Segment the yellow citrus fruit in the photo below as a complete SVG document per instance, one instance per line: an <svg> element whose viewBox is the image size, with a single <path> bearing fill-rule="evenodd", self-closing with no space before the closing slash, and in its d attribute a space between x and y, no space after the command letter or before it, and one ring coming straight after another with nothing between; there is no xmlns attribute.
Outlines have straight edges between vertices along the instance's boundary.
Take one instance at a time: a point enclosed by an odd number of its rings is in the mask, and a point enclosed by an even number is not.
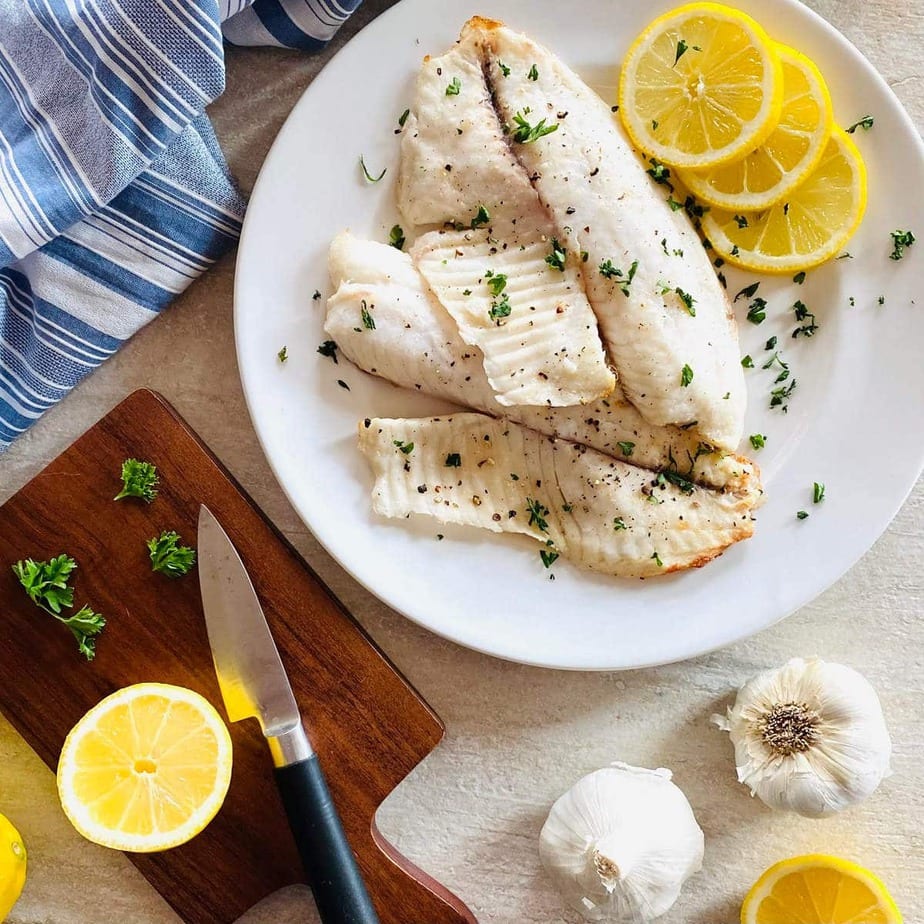
<svg viewBox="0 0 924 924"><path fill-rule="evenodd" d="M783 68L783 106L778 124L763 144L743 157L706 171L681 171L683 183L699 198L712 205L735 211L760 210L783 199L808 176L823 154L833 126L833 110L829 92L822 76L815 64L799 52L776 42L775 46Z"/></svg>
<svg viewBox="0 0 924 924"><path fill-rule="evenodd" d="M27 869L27 852L21 836L11 822L0 814L0 921L4 920L11 910L20 896L25 882Z"/></svg>
<svg viewBox="0 0 924 924"><path fill-rule="evenodd" d="M83 717L68 735L60 756L57 773L58 791L65 812L76 829L87 839L107 847L134 852L153 852L183 844L204 829L221 807L231 779L232 747L228 729L214 708L199 694L181 687L156 683L143 683L123 688L100 702Z"/></svg>
<svg viewBox="0 0 924 924"><path fill-rule="evenodd" d="M810 855L785 860L768 869L755 884L745 899L741 913L741 924L902 924L901 914L882 882L871 872L851 862L835 857L820 855Z"/></svg>
<svg viewBox="0 0 924 924"><path fill-rule="evenodd" d="M806 179L783 200L763 211L738 213L712 208L702 218L702 229L718 253L728 261L748 269L771 273L788 273L813 267L835 256L858 228L865 210L867 197L866 168L854 143L842 128L835 127L817 164Z"/></svg>
<svg viewBox="0 0 924 924"><path fill-rule="evenodd" d="M763 143L779 120L783 96L782 66L773 43L754 19L734 9L714 3L695 3L677 8L653 21L632 45L622 65L619 90L619 114L635 145L665 163L684 168L707 168L738 158Z"/></svg>

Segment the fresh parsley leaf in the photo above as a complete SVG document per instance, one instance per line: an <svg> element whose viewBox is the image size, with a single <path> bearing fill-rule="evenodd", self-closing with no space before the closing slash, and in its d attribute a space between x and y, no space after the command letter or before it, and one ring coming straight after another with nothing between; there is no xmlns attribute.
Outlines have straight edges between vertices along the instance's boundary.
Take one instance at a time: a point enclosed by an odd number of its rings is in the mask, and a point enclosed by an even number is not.
<svg viewBox="0 0 924 924"><path fill-rule="evenodd" d="M736 294L733 301L736 302L741 298L751 299L755 295L760 285L760 282L757 282L745 287Z"/></svg>
<svg viewBox="0 0 924 924"><path fill-rule="evenodd" d="M781 386L771 391L770 408L780 407L784 414L788 409L788 405L783 403L791 396L797 385L797 380L793 378L788 386Z"/></svg>
<svg viewBox="0 0 924 924"><path fill-rule="evenodd" d="M801 285L804 283L806 276L806 271L800 271L793 276L793 282L796 284Z"/></svg>
<svg viewBox="0 0 924 924"><path fill-rule="evenodd" d="M902 259L905 254L905 248L913 245L915 241L915 235L909 230L906 231L898 230L890 232L893 243L893 250L890 255L890 259L897 261Z"/></svg>
<svg viewBox="0 0 924 924"><path fill-rule="evenodd" d="M667 200L666 200L672 211L677 211L684 207L682 203L674 199L672 195L669 195Z"/></svg>
<svg viewBox="0 0 924 924"><path fill-rule="evenodd" d="M692 195L688 195L685 200L683 207L689 218L694 221L703 217L706 213L710 211L710 207L701 204L696 202Z"/></svg>
<svg viewBox="0 0 924 924"><path fill-rule="evenodd" d="M514 113L514 122L516 126L512 136L514 141L523 144L532 143L542 137L558 130L558 124L546 125L546 119L544 118L534 125L530 125L526 118L530 111L528 107L521 112Z"/></svg>
<svg viewBox="0 0 924 924"><path fill-rule="evenodd" d="M95 613L89 606L85 605L71 617L59 617L60 621L69 628L77 642L79 652L88 660L92 660L95 656L96 638L105 628L106 620L101 614Z"/></svg>
<svg viewBox="0 0 924 924"><path fill-rule="evenodd" d="M363 328L369 330L376 330L376 325L374 320L367 305L366 300L361 300L361 319Z"/></svg>
<svg viewBox="0 0 924 924"><path fill-rule="evenodd" d="M621 269L615 267L609 258L600 264L598 268L601 275L608 279L618 279L617 286L625 297L629 297L630 291L630 286L638 268L639 263L638 260L633 261L628 271L624 273Z"/></svg>
<svg viewBox="0 0 924 924"><path fill-rule="evenodd" d="M693 371L689 365L685 364L682 369L681 374L680 383L682 387L688 387L691 382L692 382L694 375Z"/></svg>
<svg viewBox="0 0 924 924"><path fill-rule="evenodd" d="M414 449L414 442L406 442L396 439L392 442L398 450L405 455L409 455Z"/></svg>
<svg viewBox="0 0 924 924"><path fill-rule="evenodd" d="M687 43L684 39L680 38L677 43L674 66L678 63L680 59L687 51L689 47Z"/></svg>
<svg viewBox="0 0 924 924"><path fill-rule="evenodd" d="M678 296L684 305L690 316L696 316L696 311L694 305L695 301L696 301L694 297L680 288L681 287L677 287L673 290Z"/></svg>
<svg viewBox="0 0 924 924"><path fill-rule="evenodd" d="M757 297L751 303L748 307L747 320L753 324L758 325L764 321L766 317L766 310L767 303L763 298Z"/></svg>
<svg viewBox="0 0 924 924"><path fill-rule="evenodd" d="M623 455L627 457L631 457L636 443L628 441L618 441L617 444Z"/></svg>
<svg viewBox="0 0 924 924"><path fill-rule="evenodd" d="M657 551L652 554L651 559L654 560L656 564L659 568L663 566L663 562L659 555Z"/></svg>
<svg viewBox="0 0 924 924"><path fill-rule="evenodd" d="M740 229L747 228L748 226L748 218L744 215L739 215L734 215L734 220Z"/></svg>
<svg viewBox="0 0 924 924"><path fill-rule="evenodd" d="M692 481L687 477L675 470L670 469L666 469L659 473L659 479L670 483L679 488L681 492L687 495L692 495L695 486Z"/></svg>
<svg viewBox="0 0 924 924"><path fill-rule="evenodd" d="M868 131L874 126L874 117L870 116L865 116L846 129L847 133L852 134L856 132L857 128L862 128L866 131Z"/></svg>
<svg viewBox="0 0 924 924"><path fill-rule="evenodd" d="M488 270L485 274L486 280L486 284L492 295L496 297L502 293L506 286L508 278L506 274L498 273Z"/></svg>
<svg viewBox="0 0 924 924"><path fill-rule="evenodd" d="M567 251L560 243L557 238L553 238L551 244L551 253L545 258L545 262L554 269L563 272L565 268Z"/></svg>
<svg viewBox="0 0 924 924"><path fill-rule="evenodd" d="M648 159L651 166L646 172L658 184L667 186L672 193L674 190L674 186L670 181L671 173L670 169L653 157ZM663 242L661 246L665 246Z"/></svg>
<svg viewBox="0 0 924 924"><path fill-rule="evenodd" d="M383 178L387 171L387 167L383 169L377 177L373 177L368 170L364 161L364 157L360 155L359 161L364 176L367 182L372 183L377 183Z"/></svg>
<svg viewBox="0 0 924 924"><path fill-rule="evenodd" d="M804 510L797 511L796 516L799 520L803 520L809 517L809 513Z"/></svg>
<svg viewBox="0 0 924 924"><path fill-rule="evenodd" d="M767 351L775 349L778 342L778 338L775 334L766 341L764 349Z"/></svg>
<svg viewBox="0 0 924 924"><path fill-rule="evenodd" d="M481 226L487 225L490 221L490 213L486 207L483 204L479 206L475 216L471 219L471 228L474 230Z"/></svg>
<svg viewBox="0 0 924 924"><path fill-rule="evenodd" d="M553 563L560 557L559 553L553 550L542 549L539 553L542 562L545 568L550 568Z"/></svg>
<svg viewBox="0 0 924 924"><path fill-rule="evenodd" d="M507 66L502 62L498 59L498 66L502 73L504 77L509 77L511 72L511 68Z"/></svg>
<svg viewBox="0 0 924 924"><path fill-rule="evenodd" d="M445 467L451 467L456 468L461 467L461 457L460 453L448 453L445 459L444 464Z"/></svg>
<svg viewBox="0 0 924 924"><path fill-rule="evenodd" d="M652 131L656 131L660 123L656 120L651 120Z"/></svg>
<svg viewBox="0 0 924 924"><path fill-rule="evenodd" d="M799 322L809 319L809 323L803 325L795 329L791 335L794 340L800 336L808 337L812 337L819 328L816 322L815 316L805 305L801 300L797 300L793 306L796 321Z"/></svg>
<svg viewBox="0 0 924 924"><path fill-rule="evenodd" d="M279 362L283 364L287 362L288 356L287 350L287 346L284 345L278 352L277 355Z"/></svg>
<svg viewBox="0 0 924 924"><path fill-rule="evenodd" d="M403 128L410 114L410 110L406 108L399 118L398 121L399 128Z"/></svg>
<svg viewBox="0 0 924 924"><path fill-rule="evenodd" d="M194 549L180 544L180 536L174 531L163 531L160 535L147 541L147 545L152 566L152 571L160 572L171 578L178 578L188 573L195 563L196 553Z"/></svg>
<svg viewBox="0 0 924 924"><path fill-rule="evenodd" d="M617 517L613 519L613 527L614 531L626 530L628 528L624 521L622 517Z"/></svg>
<svg viewBox="0 0 924 924"><path fill-rule="evenodd" d="M313 294L312 296L312 300L314 301L318 301L322 298L320 290L316 289Z"/></svg>
<svg viewBox="0 0 924 924"><path fill-rule="evenodd" d="M825 498L825 485L822 483L814 482L813 487L813 504L820 504Z"/></svg>
<svg viewBox="0 0 924 924"><path fill-rule="evenodd" d="M766 441L766 436L758 433L749 436L749 440L753 448L757 450L764 448Z"/></svg>
<svg viewBox="0 0 924 924"><path fill-rule="evenodd" d="M754 368L754 363L752 357L749 355L742 357L741 364L743 368Z"/></svg>
<svg viewBox="0 0 924 924"><path fill-rule="evenodd" d="M493 301L489 310L489 317L499 324L501 320L510 316L512 309L508 295L505 291L499 298Z"/></svg>
<svg viewBox="0 0 924 924"><path fill-rule="evenodd" d="M118 500L128 497L138 497L150 504L158 494L157 487L159 480L155 465L149 462L132 459L125 459L122 464L121 476L123 484L122 490L115 496L114 500Z"/></svg>
<svg viewBox="0 0 924 924"><path fill-rule="evenodd" d="M446 89L445 94L447 96L457 96L460 94L461 86L461 82L458 76L454 76Z"/></svg>
<svg viewBox="0 0 924 924"><path fill-rule="evenodd" d="M529 515L528 525L534 525L541 531L548 532L548 523L545 518L549 513L549 510L537 500L527 497L527 511Z"/></svg>
<svg viewBox="0 0 924 924"><path fill-rule="evenodd" d="M332 340L327 340L318 346L317 351L320 355L333 359L334 364L338 364L337 350L338 348L336 342Z"/></svg>
<svg viewBox="0 0 924 924"><path fill-rule="evenodd" d="M531 67L527 74L527 79L534 81L538 81L539 75L537 67L534 62Z"/></svg>
<svg viewBox="0 0 924 924"><path fill-rule="evenodd" d="M396 224L391 229L389 236L389 244L399 250L403 250L406 240L405 235L401 226Z"/></svg>

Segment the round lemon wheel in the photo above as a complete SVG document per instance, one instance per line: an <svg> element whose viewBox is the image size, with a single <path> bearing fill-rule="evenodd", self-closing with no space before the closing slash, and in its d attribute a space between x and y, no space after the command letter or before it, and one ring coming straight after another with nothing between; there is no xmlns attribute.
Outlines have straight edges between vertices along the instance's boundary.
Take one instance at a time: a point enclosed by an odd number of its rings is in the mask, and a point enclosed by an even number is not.
<svg viewBox="0 0 924 924"><path fill-rule="evenodd" d="M26 879L27 867L27 852L20 834L6 817L0 814L0 922L6 918L20 896Z"/></svg>
<svg viewBox="0 0 924 924"><path fill-rule="evenodd" d="M779 123L763 144L743 157L706 171L680 171L680 177L689 190L708 204L736 211L762 210L783 199L809 175L822 156L833 125L833 109L829 91L817 66L802 53L775 42L783 71L783 102Z"/></svg>
<svg viewBox="0 0 924 924"><path fill-rule="evenodd" d="M810 855L785 860L768 869L753 886L744 901L741 912L741 924L821 924L902 924L901 914L883 883L871 872L847 860L823 855Z"/></svg>
<svg viewBox="0 0 924 924"><path fill-rule="evenodd" d="M835 126L818 163L806 179L783 200L763 211L739 213L712 208L702 218L703 232L720 255L730 262L748 269L770 273L789 273L814 267L833 257L842 249L861 223L867 200L867 182L865 165L854 143L843 129Z"/></svg>
<svg viewBox="0 0 924 924"><path fill-rule="evenodd" d="M232 749L229 732L215 709L199 694L181 687L156 683L142 683L119 690L103 700L80 720L67 737L60 756L57 774L58 789L63 809L75 828L87 839L107 847L132 852L159 851L185 843L206 827L223 803L231 779Z"/></svg>
<svg viewBox="0 0 924 924"><path fill-rule="evenodd" d="M643 151L672 166L697 169L712 167L739 157L763 143L779 121L783 96L782 66L772 41L756 21L736 10L716 3L695 3L677 8L653 21L631 46L622 66L619 89L619 114L633 142Z"/></svg>

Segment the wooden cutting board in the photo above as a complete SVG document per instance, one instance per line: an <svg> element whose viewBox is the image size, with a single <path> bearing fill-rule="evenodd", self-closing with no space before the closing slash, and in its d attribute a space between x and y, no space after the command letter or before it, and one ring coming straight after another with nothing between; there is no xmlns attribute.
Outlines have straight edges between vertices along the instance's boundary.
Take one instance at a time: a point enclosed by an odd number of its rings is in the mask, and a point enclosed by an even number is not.
<svg viewBox="0 0 924 924"><path fill-rule="evenodd" d="M48 765L54 769L66 733L87 710L117 688L140 681L161 681L193 688L224 712L209 652L196 572L174 581L151 571L145 540L165 529L175 529L188 544L195 545L199 504L204 502L218 518L239 550L257 591L382 924L458 924L476 919L460 900L397 853L376 831L374 814L386 795L435 747L444 733L439 719L162 397L143 389L132 394L0 508L0 674L4 678L1 710ZM231 724L235 766L227 800L215 820L189 844L160 854L128 856L188 924L228 924L273 890L304 879L274 784L270 757L255 720ZM88 603L109 620L92 663L80 657L70 632L30 603L10 568L25 557L44 560L65 551L77 559L75 606ZM156 463L161 480L159 496L150 506L136 499L111 500L120 488L121 462L130 456Z"/></svg>

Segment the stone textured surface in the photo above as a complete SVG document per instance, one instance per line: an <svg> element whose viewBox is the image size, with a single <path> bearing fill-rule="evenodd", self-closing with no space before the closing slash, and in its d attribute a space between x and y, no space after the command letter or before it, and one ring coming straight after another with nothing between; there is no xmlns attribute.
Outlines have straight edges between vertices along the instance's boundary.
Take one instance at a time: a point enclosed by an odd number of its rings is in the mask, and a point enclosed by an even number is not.
<svg viewBox="0 0 924 924"><path fill-rule="evenodd" d="M472 653L428 634L387 609L351 580L319 547L289 507L258 447L247 416L236 370L231 320L233 260L230 256L45 418L0 461L1 502L132 389L151 385L171 400L441 714L449 729L445 742L390 798L380 813L381 827L405 853L464 897L482 922L573 922L539 872L535 840L550 802L580 776L614 759L673 769L707 835L706 865L663 924L734 924L744 890L765 866L784 856L813 851L840 853L875 868L889 884L908 922L924 921L924 560L924 485L920 484L890 528L865 558L828 592L788 620L745 643L685 664L626 674L576 675L515 666ZM753 673L795 655L817 654L853 665L865 673L880 692L894 739L894 775L868 803L829 821L814 822L772 814L735 783L728 739L709 725L709 715L722 708L737 685ZM31 850L30 875L24 896L9 920L15 923L165 924L178 920L123 856L86 844L70 828L57 805L53 775L0 719L0 810L17 822ZM265 154L290 108L326 59L354 32L390 3L386 0L370 0L321 58L279 51L228 49L228 90L212 111L222 143L245 190L251 187ZM848 36L886 77L919 126L924 125L924 73L920 61L924 11L920 3L895 4L880 0L812 0L813 7ZM249 923L314 921L314 913L304 890L292 889L246 915Z"/></svg>

